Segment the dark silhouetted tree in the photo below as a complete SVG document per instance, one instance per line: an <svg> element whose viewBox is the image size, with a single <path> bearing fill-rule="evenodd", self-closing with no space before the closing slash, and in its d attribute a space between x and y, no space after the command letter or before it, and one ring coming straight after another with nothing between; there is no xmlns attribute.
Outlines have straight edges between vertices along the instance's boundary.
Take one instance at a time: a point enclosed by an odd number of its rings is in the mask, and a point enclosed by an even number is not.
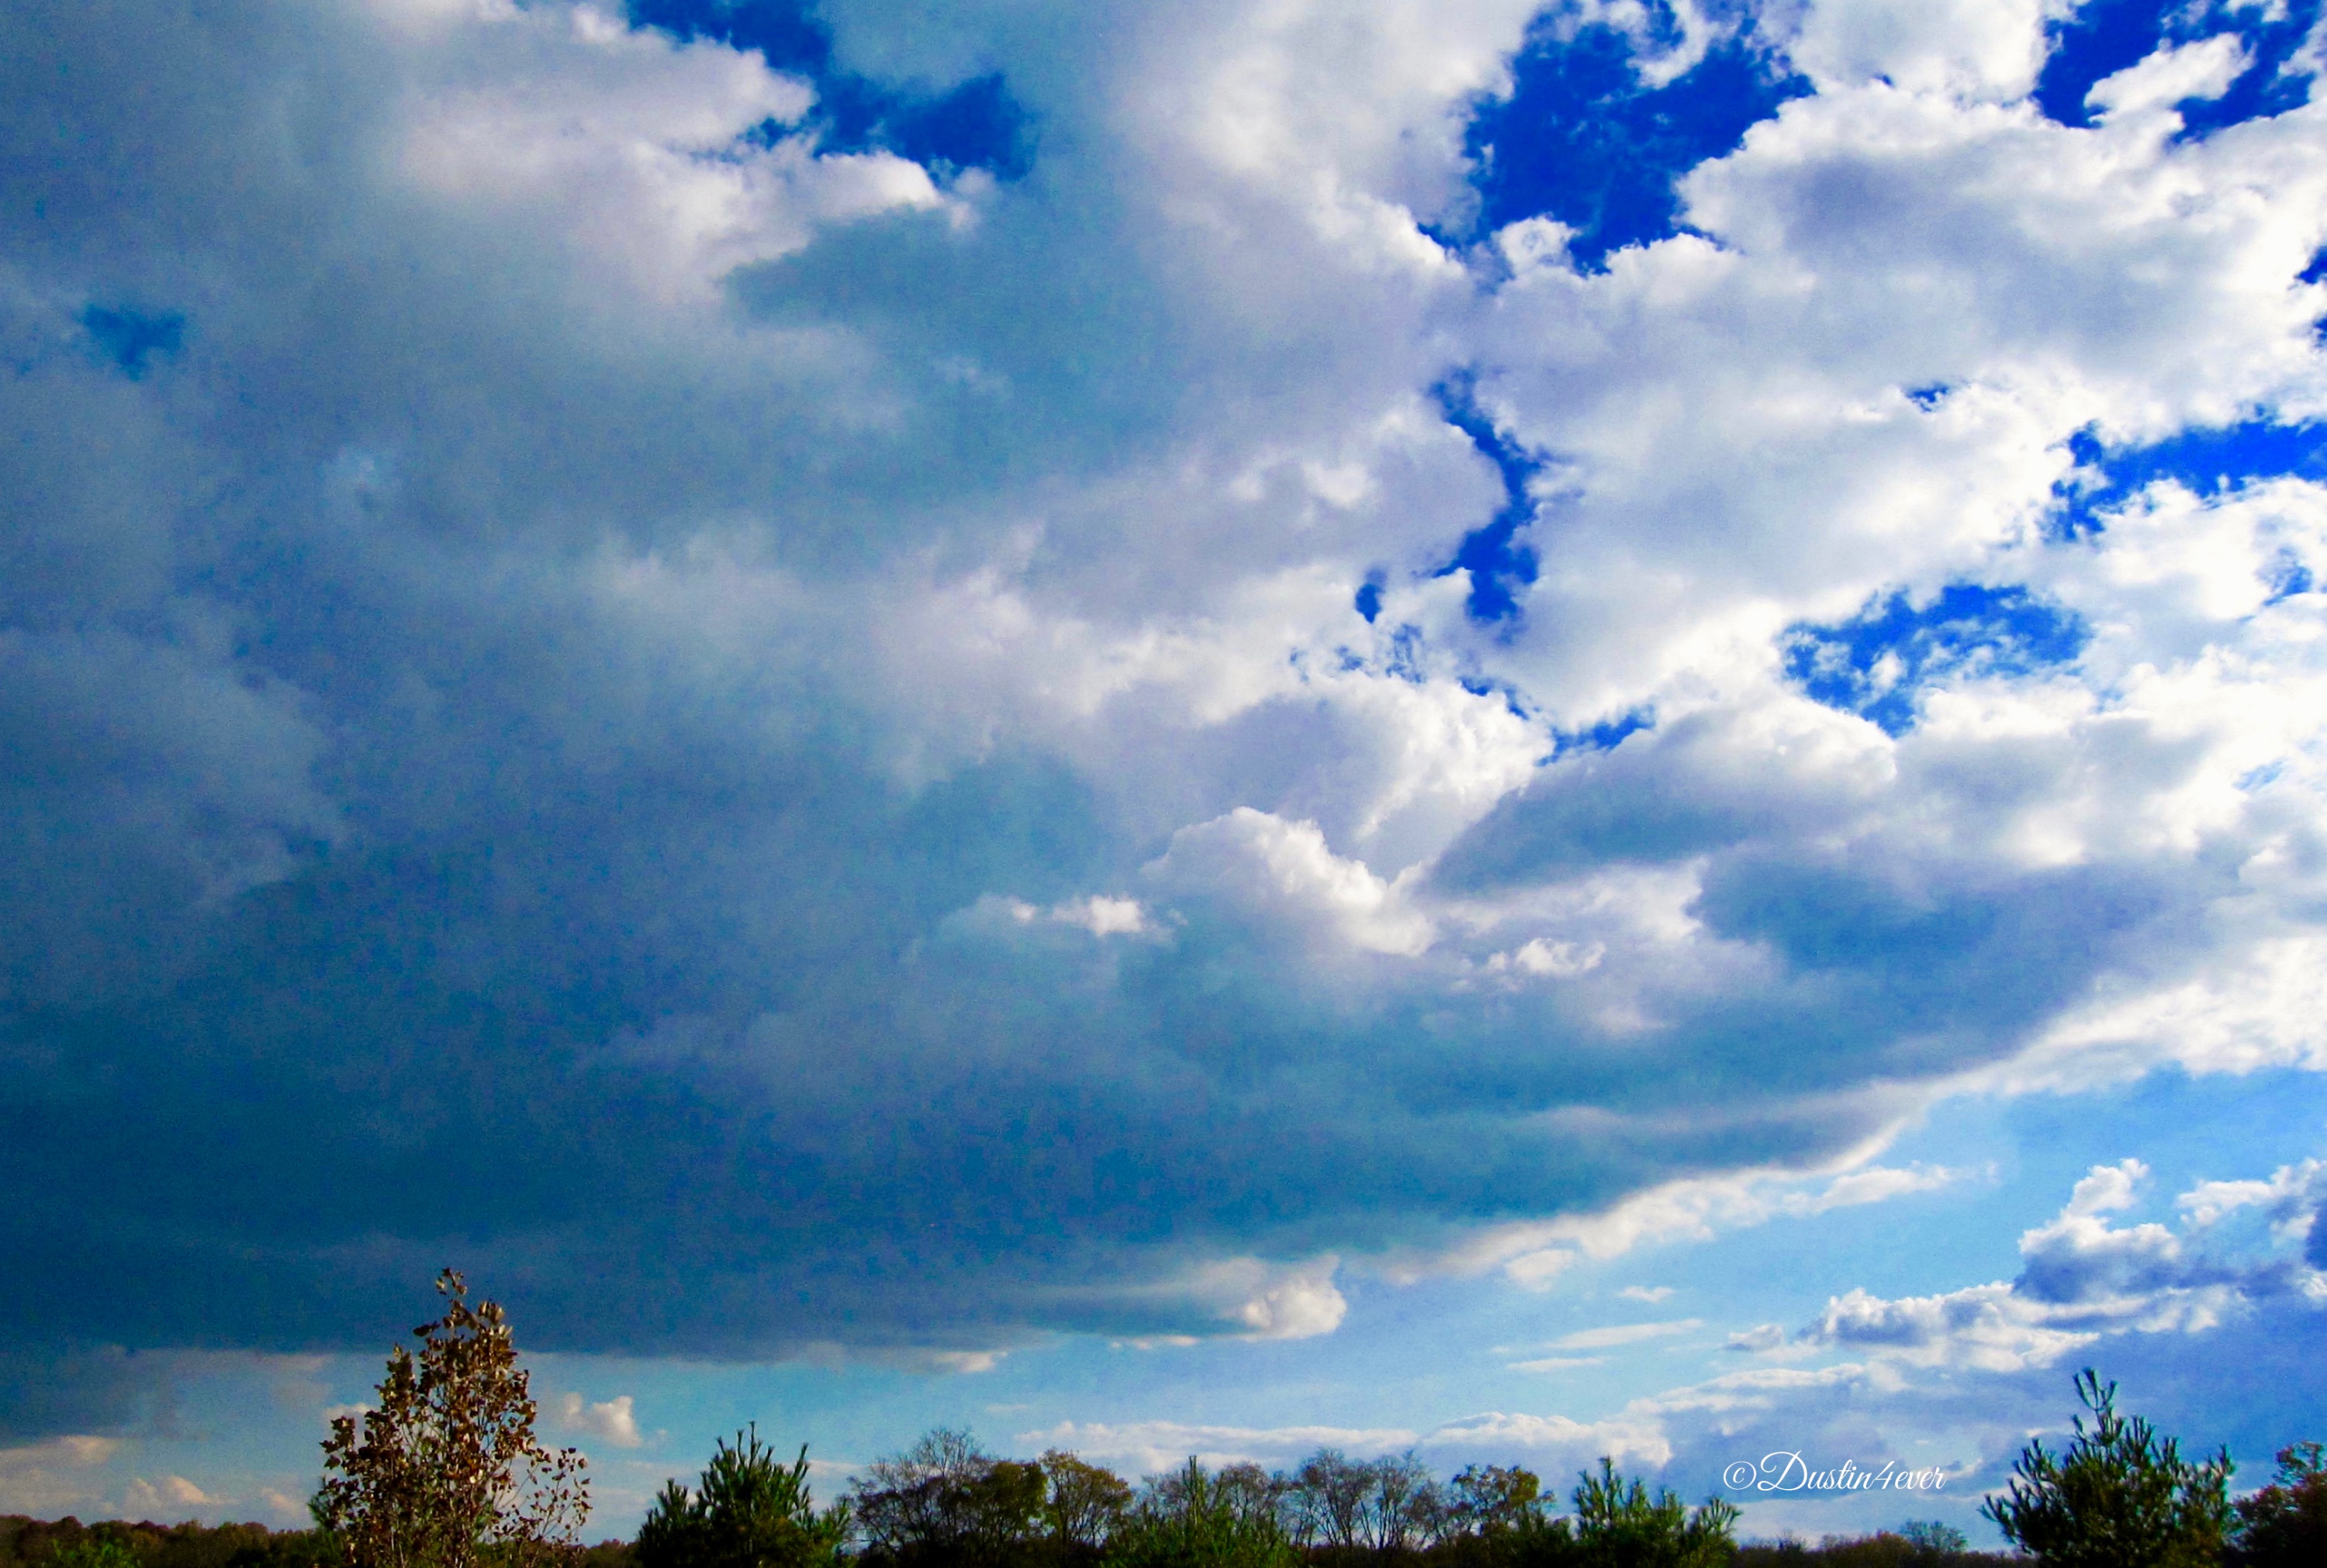
<svg viewBox="0 0 2327 1568"><path fill-rule="evenodd" d="M2291 1568L2327 1563L2327 1450L2318 1442L2303 1442L2278 1451L2276 1480L2252 1496L2237 1501L2230 1561L2246 1568Z"/></svg>
<svg viewBox="0 0 2327 1568"><path fill-rule="evenodd" d="M1284 1480L1282 1489L1294 1537L1300 1545L1345 1551L1365 1545L1363 1535L1372 1479L1369 1467L1332 1448L1321 1448Z"/></svg>
<svg viewBox="0 0 2327 1568"><path fill-rule="evenodd" d="M989 1563L1003 1562L1041 1534L1049 1487L1042 1465L995 1459L982 1451L967 1433L939 1427L903 1452L874 1462L850 1490L855 1527L869 1560L906 1563Z"/></svg>

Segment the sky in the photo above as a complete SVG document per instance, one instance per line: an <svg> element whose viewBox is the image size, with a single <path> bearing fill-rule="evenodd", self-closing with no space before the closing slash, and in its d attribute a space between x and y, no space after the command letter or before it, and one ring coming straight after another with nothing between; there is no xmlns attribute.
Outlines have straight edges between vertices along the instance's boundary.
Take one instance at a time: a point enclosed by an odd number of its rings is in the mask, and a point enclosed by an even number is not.
<svg viewBox="0 0 2327 1568"><path fill-rule="evenodd" d="M1534 1467L1556 1488L1601 1454L1776 1536L1977 1517L2029 1434L2066 1430L2079 1367L2254 1486L2327 1405L2327 31L2314 0L20 0L0 10L0 1512L302 1522L328 1415L360 1404L447 1265L510 1311L551 1438L588 1452L603 1536L740 1426L810 1451L821 1490L942 1423L1012 1455L1067 1447L1136 1477L1192 1455L1287 1465L1316 1447ZM1738 1483L1784 1455L1929 1479L1911 1493Z"/></svg>

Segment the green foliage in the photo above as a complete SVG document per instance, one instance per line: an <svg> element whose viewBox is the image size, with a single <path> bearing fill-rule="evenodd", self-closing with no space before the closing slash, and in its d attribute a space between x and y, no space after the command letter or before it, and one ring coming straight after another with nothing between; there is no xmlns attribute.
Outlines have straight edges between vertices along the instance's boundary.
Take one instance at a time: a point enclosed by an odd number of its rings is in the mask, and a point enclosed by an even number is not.
<svg viewBox="0 0 2327 1568"><path fill-rule="evenodd" d="M1936 1564L1964 1553L1969 1545L1963 1531L1938 1521L1908 1521L1898 1533L1911 1549L1919 1564L1926 1562Z"/></svg>
<svg viewBox="0 0 2327 1568"><path fill-rule="evenodd" d="M818 1513L808 1483L807 1446L789 1467L756 1437L756 1425L737 1434L734 1446L721 1439L694 1492L674 1479L667 1483L642 1523L636 1548L638 1568L823 1568L839 1562L848 1529L848 1507L843 1502Z"/></svg>
<svg viewBox="0 0 2327 1568"><path fill-rule="evenodd" d="M1533 1472L1519 1467L1472 1466L1456 1475L1444 1491L1445 1501L1436 1535L1435 1554L1458 1568L1532 1568L1568 1563L1575 1558L1575 1544L1572 1521L1554 1516L1541 1494L1540 1480Z"/></svg>
<svg viewBox="0 0 2327 1568"><path fill-rule="evenodd" d="M1048 1487L1042 1507L1042 1521L1058 1553L1067 1558L1096 1554L1106 1546L1128 1509L1133 1494L1130 1485L1111 1470L1087 1463L1072 1454L1051 1449L1037 1462Z"/></svg>
<svg viewBox="0 0 2327 1568"><path fill-rule="evenodd" d="M871 1563L999 1564L1024 1556L1031 1545L1043 1535L1050 1494L1048 1477L1042 1464L998 1460L984 1452L969 1433L939 1427L903 1452L876 1461L851 1490L855 1526Z"/></svg>
<svg viewBox="0 0 2327 1568"><path fill-rule="evenodd" d="M2278 1451L2275 1481L2248 1498L2238 1500L2230 1560L2245 1568L2292 1568L2327 1563L2327 1448L2317 1442L2303 1442Z"/></svg>
<svg viewBox="0 0 2327 1568"><path fill-rule="evenodd" d="M2088 1367L2077 1378L2076 1388L2093 1421L2077 1417L2073 1441L2058 1458L2033 1440L2022 1452L2006 1496L1989 1499L1982 1508L2010 1541L2049 1568L2197 1568L2220 1562L2231 1515L2227 1489L2231 1468L2226 1454L2195 1463L2181 1459L2175 1439L2160 1439L2146 1420L2118 1415L2114 1407L2116 1388Z"/></svg>
<svg viewBox="0 0 2327 1568"><path fill-rule="evenodd" d="M1715 1498L1692 1511L1669 1489L1661 1489L1651 1498L1640 1481L1618 1476L1610 1459L1603 1457L1599 1475L1584 1474L1574 1494L1575 1563L1593 1568L1725 1568L1734 1555L1734 1527L1739 1510Z"/></svg>
<svg viewBox="0 0 2327 1568"><path fill-rule="evenodd" d="M138 1559L127 1545L117 1536L93 1532L53 1553L47 1561L54 1568L139 1568Z"/></svg>
<svg viewBox="0 0 2327 1568"><path fill-rule="evenodd" d="M1278 1513L1280 1488L1255 1465L1231 1465L1214 1476L1192 1456L1181 1470L1152 1479L1112 1538L1105 1561L1123 1568L1291 1568L1298 1558Z"/></svg>
<svg viewBox="0 0 2327 1568"><path fill-rule="evenodd" d="M1448 1533L1469 1533L1490 1535L1514 1531L1540 1514L1540 1478L1523 1468L1472 1465L1456 1475L1449 1487Z"/></svg>
<svg viewBox="0 0 2327 1568"><path fill-rule="evenodd" d="M338 1568L342 1560L337 1541L319 1530L272 1532L258 1524L229 1523L211 1527L191 1522L171 1526L145 1523L109 1522L86 1526L74 1518L45 1522L12 1515L0 1517L0 1568L53 1568L69 1563L110 1563L120 1568Z"/></svg>

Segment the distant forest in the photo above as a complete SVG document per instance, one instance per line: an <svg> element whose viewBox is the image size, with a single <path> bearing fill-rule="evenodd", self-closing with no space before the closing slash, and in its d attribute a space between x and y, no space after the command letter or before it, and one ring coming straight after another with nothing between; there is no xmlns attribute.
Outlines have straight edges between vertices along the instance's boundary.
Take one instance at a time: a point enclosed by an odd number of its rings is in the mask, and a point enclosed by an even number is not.
<svg viewBox="0 0 2327 1568"><path fill-rule="evenodd" d="M91 1548L111 1544L138 1568L345 1568L345 1557L332 1535L314 1529L273 1531L257 1523L219 1525L106 1522L84 1525L73 1517L47 1522L21 1516L0 1516L0 1568L68 1568L74 1563L120 1558ZM1748 1541L1734 1548L1734 1568L1972 1568L1976 1565L2028 1563L2019 1555L1934 1549L1926 1528L1915 1527L1908 1535L1888 1530L1859 1537L1827 1536L1818 1543ZM1444 1553L1424 1550L1311 1546L1301 1555L1318 1568L1360 1568L1460 1560ZM574 1568L639 1568L634 1543L609 1540L582 1549L574 1556Z"/></svg>

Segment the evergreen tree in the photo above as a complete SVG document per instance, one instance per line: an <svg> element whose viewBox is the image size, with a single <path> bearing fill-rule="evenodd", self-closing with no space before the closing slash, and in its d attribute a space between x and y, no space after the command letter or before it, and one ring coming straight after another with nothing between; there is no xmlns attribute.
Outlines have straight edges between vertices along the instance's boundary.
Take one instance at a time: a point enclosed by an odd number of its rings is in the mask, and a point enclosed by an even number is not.
<svg viewBox="0 0 2327 1568"><path fill-rule="evenodd" d="M2075 1418L2073 1440L2058 1458L2033 1439L2021 1453L2006 1496L1989 1499L1982 1507L2009 1541L2049 1568L2199 1568L2220 1562L2231 1512L2227 1492L2231 1468L2226 1453L2195 1463L2181 1459L2175 1439L2160 1437L2144 1418L2121 1416L2115 1409L2116 1384L2103 1385L2089 1367L2077 1377L2077 1391L2092 1419Z"/></svg>
<svg viewBox="0 0 2327 1568"><path fill-rule="evenodd" d="M642 1524L636 1548L639 1568L823 1568L839 1563L849 1516L843 1503L818 1513L808 1484L807 1445L789 1467L757 1438L755 1423L731 1445L720 1440L693 1493L674 1479L667 1483Z"/></svg>

